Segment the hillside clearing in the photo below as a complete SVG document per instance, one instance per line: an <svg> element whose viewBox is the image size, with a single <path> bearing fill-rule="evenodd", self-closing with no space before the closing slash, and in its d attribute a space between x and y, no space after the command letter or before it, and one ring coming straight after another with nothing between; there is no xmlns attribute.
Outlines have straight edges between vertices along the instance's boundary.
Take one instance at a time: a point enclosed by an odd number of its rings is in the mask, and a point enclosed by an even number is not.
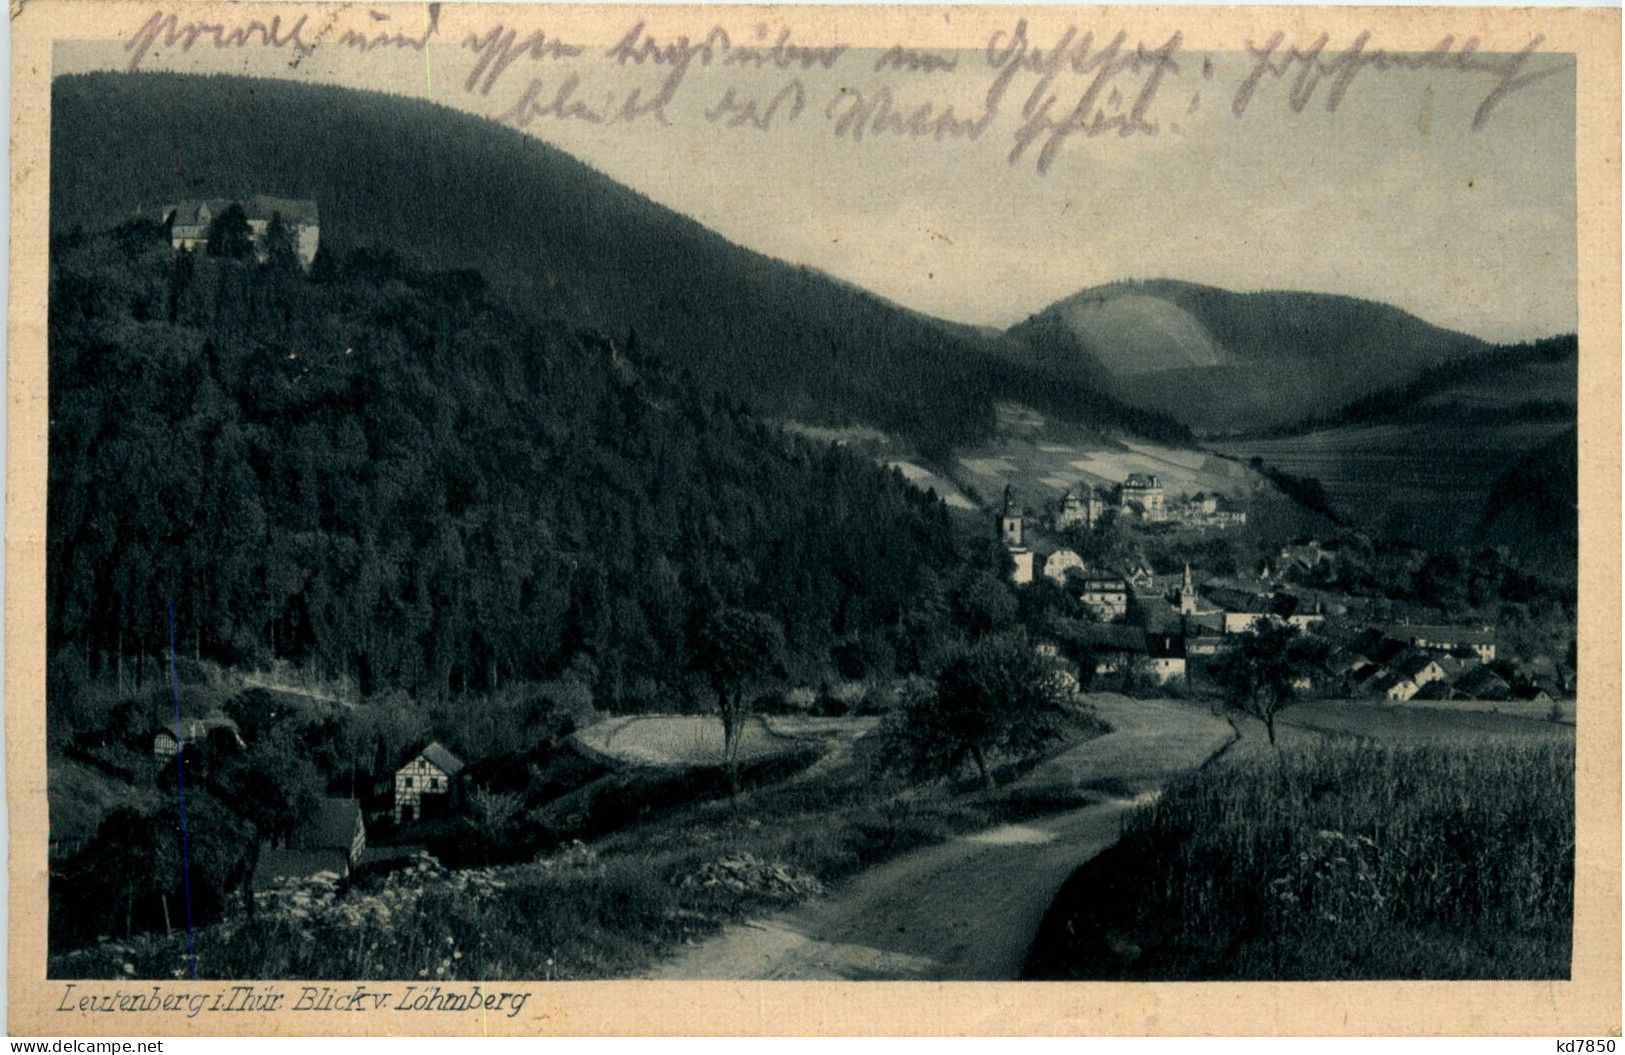
<svg viewBox="0 0 1625 1055"><path fill-rule="evenodd" d="M619 766L648 767L696 767L721 765L724 761L722 722L713 715L691 716L661 714L610 718L574 734L573 743L591 756ZM759 761L795 751L809 738L834 737L853 739L873 729L873 719L819 719L820 725L800 724L788 719L771 720L753 715L742 726L737 758L742 763Z"/></svg>

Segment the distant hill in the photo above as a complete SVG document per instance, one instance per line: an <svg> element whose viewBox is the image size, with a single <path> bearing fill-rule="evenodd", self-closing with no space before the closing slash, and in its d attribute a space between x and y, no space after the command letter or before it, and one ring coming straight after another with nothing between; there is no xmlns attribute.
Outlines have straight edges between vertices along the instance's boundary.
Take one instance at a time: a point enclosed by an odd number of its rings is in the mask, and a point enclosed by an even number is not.
<svg viewBox="0 0 1625 1055"><path fill-rule="evenodd" d="M1011 398L1094 428L1186 442L1190 434L1168 414L1126 407L1074 372L1061 379L1046 366L1008 356L1008 339L913 313L830 277L750 252L526 134L428 102L284 81L161 74L95 74L59 78L53 84L51 205L53 231L94 230L180 197L236 197L259 193L316 199L321 210L322 245L338 249L370 244L398 251L427 268L475 268L526 310L622 338L635 329L642 346L701 383L743 398L758 412L825 425L867 424L904 436L934 457L993 433L995 400Z"/></svg>
<svg viewBox="0 0 1625 1055"><path fill-rule="evenodd" d="M1031 362L1092 382L1131 405L1173 413L1192 428L1216 434L1264 430L1327 412L1371 394L1378 386L1411 380L1430 368L1483 353L1492 347L1480 339L1434 326L1395 307L1347 296L1285 291L1242 293L1171 280L1114 283L1082 291L1047 308L1008 331L1027 348Z"/></svg>
<svg viewBox="0 0 1625 1055"><path fill-rule="evenodd" d="M1380 421L1453 422L1476 421L1490 423L1524 420L1573 420L1578 394L1578 338L1571 334L1493 349L1466 360L1451 362L1428 370L1408 383L1376 391L1329 414L1309 418L1269 431L1275 435L1293 435L1345 425Z"/></svg>

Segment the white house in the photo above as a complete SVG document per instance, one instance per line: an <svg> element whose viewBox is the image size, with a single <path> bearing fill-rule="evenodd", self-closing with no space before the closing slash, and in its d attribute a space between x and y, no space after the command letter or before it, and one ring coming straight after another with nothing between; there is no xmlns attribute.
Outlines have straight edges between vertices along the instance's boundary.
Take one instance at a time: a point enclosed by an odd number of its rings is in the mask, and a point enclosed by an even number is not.
<svg viewBox="0 0 1625 1055"><path fill-rule="evenodd" d="M1494 661L1496 654L1496 635L1493 630L1439 625L1407 624L1393 624L1386 628L1388 635L1420 648L1443 651L1471 650L1483 663Z"/></svg>
<svg viewBox="0 0 1625 1055"><path fill-rule="evenodd" d="M1382 696L1391 701L1401 702L1409 700L1417 694L1419 687L1415 682L1403 675L1391 671L1380 674L1368 683L1367 688L1371 692Z"/></svg>
<svg viewBox="0 0 1625 1055"><path fill-rule="evenodd" d="M1128 603L1128 584L1123 578L1104 576L1088 576L1081 580L1080 586L1079 601L1093 612L1097 619L1105 623L1126 615Z"/></svg>
<svg viewBox="0 0 1625 1055"><path fill-rule="evenodd" d="M1065 584L1068 571L1075 570L1082 572L1087 570L1084 560L1073 550L1063 548L1055 551L1046 558L1043 568L1043 575L1057 584Z"/></svg>
<svg viewBox="0 0 1625 1055"><path fill-rule="evenodd" d="M426 807L430 809L449 803L453 780L464 767L463 761L452 752L437 742L432 742L413 759L396 772L394 816L397 823L422 819Z"/></svg>
<svg viewBox="0 0 1625 1055"><path fill-rule="evenodd" d="M1158 684L1164 685L1180 681L1187 676L1187 650L1183 634L1148 633L1146 637L1147 671Z"/></svg>

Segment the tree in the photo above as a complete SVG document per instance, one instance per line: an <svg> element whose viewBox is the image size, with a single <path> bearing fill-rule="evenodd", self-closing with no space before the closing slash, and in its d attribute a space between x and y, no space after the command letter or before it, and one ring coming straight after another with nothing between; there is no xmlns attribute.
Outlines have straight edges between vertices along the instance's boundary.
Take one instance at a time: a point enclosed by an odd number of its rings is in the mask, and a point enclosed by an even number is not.
<svg viewBox="0 0 1625 1055"><path fill-rule="evenodd" d="M700 628L694 650L694 662L697 669L706 676L715 695L724 733L724 761L731 794L737 794L737 759L741 725L754 684L783 669L785 644L781 628L775 620L763 613L724 606L706 618Z"/></svg>
<svg viewBox="0 0 1625 1055"><path fill-rule="evenodd" d="M1018 614L1017 601L1010 587L1003 581L982 568L967 568L954 589L951 598L955 620L972 635L981 635L1007 629L1016 619Z"/></svg>
<svg viewBox="0 0 1625 1055"><path fill-rule="evenodd" d="M253 830L246 843L246 868L250 877L258 862L262 842L284 842L312 812L323 789L322 778L299 737L299 729L286 720L255 739L246 755L231 757L210 782L219 798L235 804L235 809ZM244 907L253 912L252 881L243 884Z"/></svg>
<svg viewBox="0 0 1625 1055"><path fill-rule="evenodd" d="M249 258L254 252L254 242L245 211L240 203L234 202L211 221L207 235L207 252L209 256L241 260Z"/></svg>
<svg viewBox="0 0 1625 1055"><path fill-rule="evenodd" d="M280 211L275 211L267 227L264 241L268 268L275 274L295 274L299 269L299 259L295 232L284 220Z"/></svg>
<svg viewBox="0 0 1625 1055"><path fill-rule="evenodd" d="M491 851L505 848L523 811L524 801L518 793L502 792L475 785L468 793L469 811L465 821L482 851L486 864L490 865Z"/></svg>
<svg viewBox="0 0 1625 1055"><path fill-rule="evenodd" d="M1271 745L1276 743L1275 719L1278 713L1292 702L1294 693L1293 683L1308 667L1302 650L1298 645L1298 630L1289 624L1270 622L1240 636L1237 646L1217 661L1210 670L1210 676L1225 692L1227 701L1231 706L1264 722Z"/></svg>
<svg viewBox="0 0 1625 1055"><path fill-rule="evenodd" d="M1021 755L1031 753L1065 735L1074 715L1071 692L1058 665L1036 651L1023 631L987 636L963 649L938 674L935 693L909 702L889 720L884 735L890 747L888 757L922 777L952 776L969 758L985 786L994 786L988 759L998 753Z"/></svg>

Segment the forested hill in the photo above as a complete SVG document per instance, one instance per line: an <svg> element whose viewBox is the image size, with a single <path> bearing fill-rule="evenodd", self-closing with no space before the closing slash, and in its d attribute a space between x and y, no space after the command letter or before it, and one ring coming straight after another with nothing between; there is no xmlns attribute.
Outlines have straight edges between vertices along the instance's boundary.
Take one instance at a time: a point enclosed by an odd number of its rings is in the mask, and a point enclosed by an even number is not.
<svg viewBox="0 0 1625 1055"><path fill-rule="evenodd" d="M835 656L907 670L944 632L956 584L999 584L959 556L945 508L888 471L834 448L789 438L717 394L700 395L633 341L541 324L504 308L476 272L423 272L377 251L330 256L308 277L293 264L174 253L157 225L139 221L109 233L58 237L51 248L47 627L54 685L81 683L136 655L163 655L172 631L182 652L232 665L282 659L358 682L360 689L460 693L564 673L591 682L602 701L669 702L689 684L697 622L725 607L762 614L783 630L789 674L815 680Z"/></svg>
<svg viewBox="0 0 1625 1055"><path fill-rule="evenodd" d="M1509 546L1527 565L1565 583L1573 583L1578 572L1578 429L1568 429L1526 455L1496 479L1486 501L1478 532L1487 543Z"/></svg>
<svg viewBox="0 0 1625 1055"><path fill-rule="evenodd" d="M1034 364L1073 371L1133 405L1156 410L1174 410L1190 427L1217 433L1256 431L1323 414L1386 387L1408 382L1430 368L1483 353L1491 346L1475 337L1434 326L1395 307L1348 296L1294 291L1236 292L1177 280L1118 282L1088 289L1058 302L1010 330L1011 336L1025 344Z"/></svg>
<svg viewBox="0 0 1625 1055"><path fill-rule="evenodd" d="M426 102L286 81L162 74L95 74L58 78L52 87L52 230L103 229L145 209L186 196L228 198L259 193L315 199L321 212L323 246L339 250L364 244L393 248L432 268L475 268L531 311L622 334L635 329L649 350L766 414L832 424L863 423L903 435L934 457L992 433L996 399L1014 399L1089 426L1178 441L1190 435L1166 413L1129 409L1079 378L1060 382L1048 368L1011 361L1006 338L940 323L808 270L755 254L616 183L556 149L503 126Z"/></svg>
<svg viewBox="0 0 1625 1055"><path fill-rule="evenodd" d="M1574 419L1578 397L1578 336L1571 334L1501 347L1426 370L1410 382L1377 391L1329 413L1315 415L1268 432L1272 435L1295 435L1348 425L1383 422L1459 421L1470 418L1491 422L1510 422L1535 418Z"/></svg>

